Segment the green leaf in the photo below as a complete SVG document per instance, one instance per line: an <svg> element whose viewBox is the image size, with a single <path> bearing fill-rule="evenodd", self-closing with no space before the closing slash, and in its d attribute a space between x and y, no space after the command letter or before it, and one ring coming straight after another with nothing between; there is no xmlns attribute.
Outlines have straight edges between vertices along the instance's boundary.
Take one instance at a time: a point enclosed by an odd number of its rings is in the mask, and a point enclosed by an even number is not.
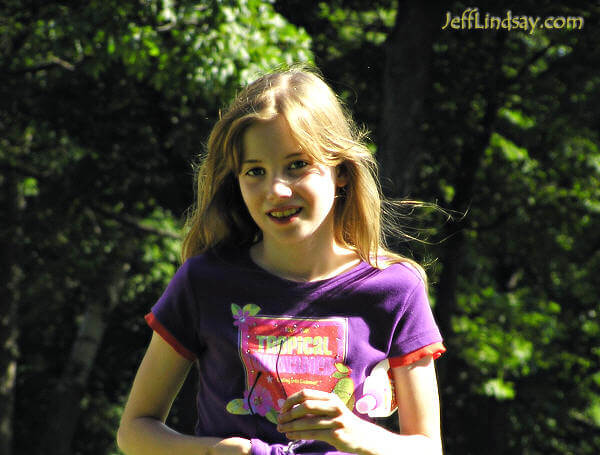
<svg viewBox="0 0 600 455"><path fill-rule="evenodd" d="M278 417L278 413L275 409L271 409L265 416L265 418L271 422L271 423L276 424L278 423L277 418Z"/></svg>
<svg viewBox="0 0 600 455"><path fill-rule="evenodd" d="M231 310L233 315L236 316L241 313L242 310L240 306L234 303L232 303L231 306Z"/></svg>
<svg viewBox="0 0 600 455"><path fill-rule="evenodd" d="M251 414L249 410L244 408L244 404L243 399L233 399L226 405L226 409L229 413L237 415L246 415Z"/></svg>
<svg viewBox="0 0 600 455"><path fill-rule="evenodd" d="M254 316L260 312L260 307L254 304L248 304L244 306L243 309L244 312L248 312L250 316Z"/></svg>
<svg viewBox="0 0 600 455"><path fill-rule="evenodd" d="M484 394L488 396L492 396L499 400L514 399L515 396L514 383L505 381L499 378L495 378L487 381L483 384L483 388Z"/></svg>
<svg viewBox="0 0 600 455"><path fill-rule="evenodd" d="M22 182L22 190L24 195L27 196L36 196L39 194L38 183L36 178L30 177L26 177Z"/></svg>
<svg viewBox="0 0 600 455"><path fill-rule="evenodd" d="M352 411L354 409L356 402L356 396L353 394L350 398L348 402L346 404L347 408Z"/></svg>
<svg viewBox="0 0 600 455"><path fill-rule="evenodd" d="M347 377L347 375L338 371L337 371L332 374L332 377L339 379L346 377Z"/></svg>
<svg viewBox="0 0 600 455"><path fill-rule="evenodd" d="M339 380L336 384L332 392L337 395L341 399L343 403L347 403L350 399L354 391L354 384L351 378L346 377Z"/></svg>
<svg viewBox="0 0 600 455"><path fill-rule="evenodd" d="M335 367L339 372L343 373L347 373L349 372L349 368L343 364L341 363L335 363Z"/></svg>
<svg viewBox="0 0 600 455"><path fill-rule="evenodd" d="M107 52L111 55L115 53L116 48L115 41L113 36L109 36L107 44Z"/></svg>

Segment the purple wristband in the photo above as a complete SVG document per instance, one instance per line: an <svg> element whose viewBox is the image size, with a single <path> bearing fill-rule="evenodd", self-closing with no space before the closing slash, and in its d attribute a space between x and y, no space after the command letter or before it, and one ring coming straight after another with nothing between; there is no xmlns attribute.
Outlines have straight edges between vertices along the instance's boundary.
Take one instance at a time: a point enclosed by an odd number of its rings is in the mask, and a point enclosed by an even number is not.
<svg viewBox="0 0 600 455"><path fill-rule="evenodd" d="M270 448L269 444L266 443L259 439L251 439L251 448L250 455L270 455Z"/></svg>
<svg viewBox="0 0 600 455"><path fill-rule="evenodd" d="M289 451L287 446L280 444L273 444L271 445L259 439L251 439L251 448L250 455L283 455L294 454L293 450Z"/></svg>

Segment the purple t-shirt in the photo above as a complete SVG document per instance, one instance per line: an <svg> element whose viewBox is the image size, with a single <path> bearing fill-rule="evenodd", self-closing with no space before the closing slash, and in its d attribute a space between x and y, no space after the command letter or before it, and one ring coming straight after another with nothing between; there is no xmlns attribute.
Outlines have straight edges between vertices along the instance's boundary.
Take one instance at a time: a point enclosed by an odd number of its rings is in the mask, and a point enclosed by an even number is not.
<svg viewBox="0 0 600 455"><path fill-rule="evenodd" d="M187 359L198 359L200 376L197 400L198 419L195 431L198 436L257 438L270 444L289 444L288 440L276 428L277 413L286 397L303 388L317 389L337 394L352 409L362 394L362 384L374 366L385 358L395 365L430 354L437 358L444 350L440 334L432 315L423 281L416 270L406 263L394 264L380 271L363 262L352 269L333 278L312 282L295 282L278 277L257 266L246 251L234 260L207 254L189 258L177 272L161 297L146 318L150 326ZM329 445L316 441L295 449L297 453L340 454ZM263 447L253 444L254 453L270 453Z"/></svg>

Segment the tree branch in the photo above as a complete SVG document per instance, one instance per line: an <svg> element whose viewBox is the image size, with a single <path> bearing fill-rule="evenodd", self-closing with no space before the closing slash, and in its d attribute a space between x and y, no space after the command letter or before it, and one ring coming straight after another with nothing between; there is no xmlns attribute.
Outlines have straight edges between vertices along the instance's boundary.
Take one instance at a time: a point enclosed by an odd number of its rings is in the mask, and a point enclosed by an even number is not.
<svg viewBox="0 0 600 455"><path fill-rule="evenodd" d="M23 176L28 176L33 177L41 181L48 180L51 174L47 173L40 172L26 165L22 164L12 164L5 162L0 162L0 170L5 171L13 171Z"/></svg>
<svg viewBox="0 0 600 455"><path fill-rule="evenodd" d="M552 46L553 44L551 41L547 46L532 55L523 65L518 71L516 75L512 77L504 79L503 89L507 87L511 82L520 80L524 73L528 70L530 66L540 58L543 57Z"/></svg>
<svg viewBox="0 0 600 455"><path fill-rule="evenodd" d="M103 215L106 219L110 219L116 221L121 224L135 229L143 233L157 235L168 238L178 239L182 238L177 233L145 225L142 220L131 215L115 213L92 203L88 207ZM23 164L12 164L4 162L0 164L0 169L4 171L14 171L24 176L28 176L33 177L42 182L59 185L60 184L52 179L50 173L41 173Z"/></svg>
<svg viewBox="0 0 600 455"><path fill-rule="evenodd" d="M52 68L57 66L70 71L75 71L77 67L84 59L84 58L79 59L76 63L72 63L57 56L51 55L48 61L39 64L31 67L12 70L7 71L8 74L17 75L30 73L34 73L40 71Z"/></svg>
<svg viewBox="0 0 600 455"><path fill-rule="evenodd" d="M92 208L108 218L118 222L123 225L133 228L144 233L157 235L168 238L181 239L181 236L173 232L153 227L143 224L143 221L136 217L124 213L120 214L105 209L98 206L93 206Z"/></svg>

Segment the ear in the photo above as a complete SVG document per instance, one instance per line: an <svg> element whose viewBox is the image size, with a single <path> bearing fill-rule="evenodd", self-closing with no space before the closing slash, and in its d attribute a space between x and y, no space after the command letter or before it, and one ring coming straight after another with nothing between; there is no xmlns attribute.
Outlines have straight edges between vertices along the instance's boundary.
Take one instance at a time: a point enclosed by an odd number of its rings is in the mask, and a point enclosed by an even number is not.
<svg viewBox="0 0 600 455"><path fill-rule="evenodd" d="M338 164L335 169L336 173L336 186L339 187L343 187L347 185L348 181L348 177L345 165L343 164Z"/></svg>

